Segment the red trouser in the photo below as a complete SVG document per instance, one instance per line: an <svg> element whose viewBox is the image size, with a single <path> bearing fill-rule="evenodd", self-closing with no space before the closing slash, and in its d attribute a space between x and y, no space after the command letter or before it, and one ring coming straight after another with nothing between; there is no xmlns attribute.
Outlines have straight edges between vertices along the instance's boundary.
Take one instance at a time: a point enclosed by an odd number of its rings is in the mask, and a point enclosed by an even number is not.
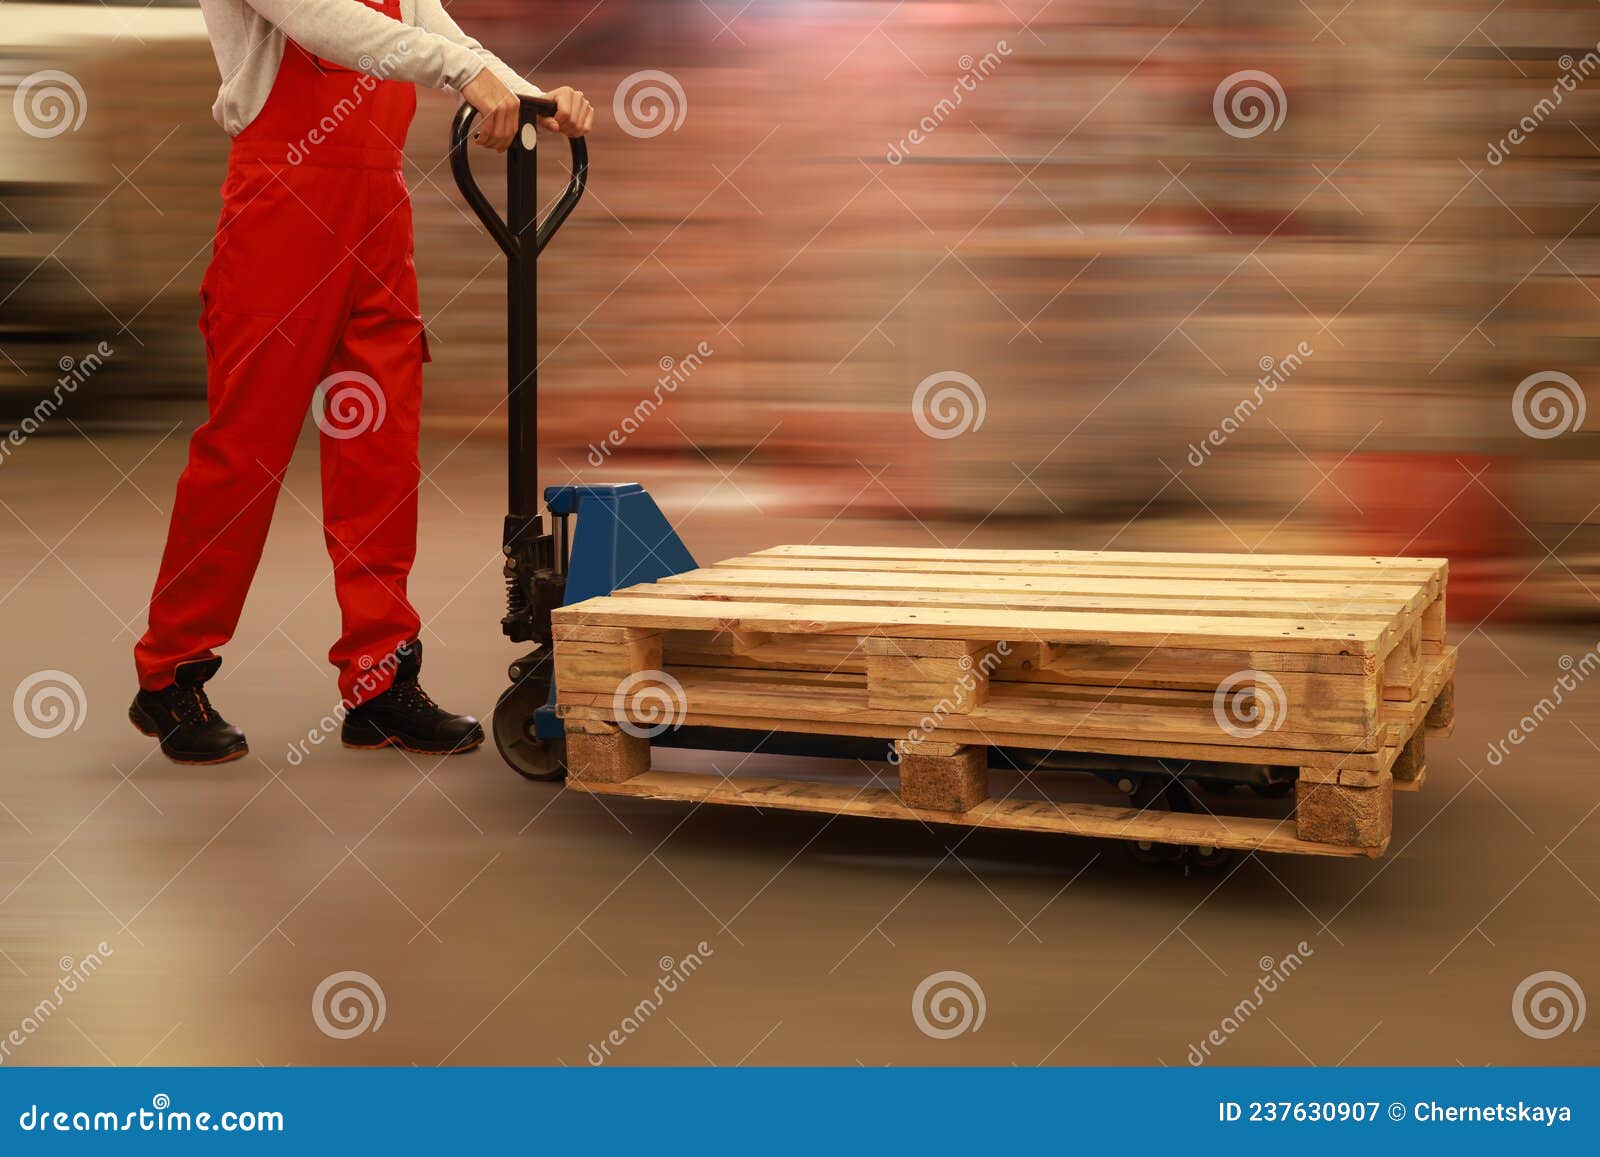
<svg viewBox="0 0 1600 1157"><path fill-rule="evenodd" d="M210 655L233 635L269 529L280 485L313 395L318 395L324 528L343 628L330 653L345 700L353 705L388 688L392 665L381 661L420 629L405 589L416 548L419 417L422 365L427 358L415 273L410 199L402 176L402 148L417 102L412 84L370 79L319 60L289 42L269 101L232 145L213 257L203 280L201 328L206 342L209 418L194 434L181 478L146 633L134 650L140 685L153 691L171 683L178 663ZM382 0L386 13L398 19L398 0Z"/></svg>

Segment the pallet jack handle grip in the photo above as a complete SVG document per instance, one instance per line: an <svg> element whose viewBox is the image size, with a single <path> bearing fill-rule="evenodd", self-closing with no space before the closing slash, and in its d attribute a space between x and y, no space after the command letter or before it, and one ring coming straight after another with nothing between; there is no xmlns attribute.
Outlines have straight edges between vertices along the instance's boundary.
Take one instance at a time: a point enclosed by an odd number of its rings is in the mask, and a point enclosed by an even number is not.
<svg viewBox="0 0 1600 1157"><path fill-rule="evenodd" d="M496 211L472 175L469 153L471 129L478 113L471 105L463 104L455 115L451 130L450 158L453 175L464 197L509 259L516 260L523 255L523 239ZM587 183L588 161L586 142L581 138L570 138L572 168L568 184L560 199L533 232L533 256L537 257L581 200ZM548 98L523 96L521 100L518 137L512 143L511 150L534 150L535 117L554 115L556 103ZM531 223L534 219L535 207L525 205L516 216Z"/></svg>

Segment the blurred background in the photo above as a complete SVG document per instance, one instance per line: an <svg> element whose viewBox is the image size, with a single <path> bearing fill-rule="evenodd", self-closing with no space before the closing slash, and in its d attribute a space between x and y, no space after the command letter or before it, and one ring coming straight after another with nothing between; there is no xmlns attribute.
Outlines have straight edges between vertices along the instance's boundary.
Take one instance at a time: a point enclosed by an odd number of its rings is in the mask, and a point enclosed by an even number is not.
<svg viewBox="0 0 1600 1157"><path fill-rule="evenodd" d="M541 262L543 482L644 480L702 562L786 543L1447 555L1460 713L1454 739L1431 744L1429 788L1396 809L1395 844L1380 862L1252 857L1224 880L1147 872L1103 843L984 831L962 845L930 827L596 799L515 778L491 749L430 765L325 746L293 758L338 695L322 653L338 630L318 515L316 446L306 437L287 479L265 561L213 697L250 732L252 758L220 770L172 767L125 724L131 664L188 435L205 414L198 302L228 149L209 112L219 78L196 3L0 3L0 695L37 673L70 676L87 707L54 738L0 726L0 1032L21 1023L69 965L103 942L113 962L17 1050L16 1063L582 1063L669 963L704 942L716 950L705 976L624 1050L630 1063L1182 1063L1272 960L1310 944L1316 959L1217 1063L1596 1063L1596 1034L1521 1032L1508 1007L1519 983L1554 969L1594 990L1600 866L1597 691L1585 685L1503 762L1486 756L1593 649L1600 606L1600 462L1586 394L1600 378L1600 26L1592 0L456 0L454 18L536 82L583 88L598 110L590 194ZM516 651L500 637L505 328L503 260L455 191L444 156L452 96L424 92L407 151L428 335L420 553L410 592L426 616L427 686L451 708L489 714ZM905 1007L919 979L949 968L980 978L990 1000L985 1031L944 1042L919 1033ZM383 1032L341 1041L313 1025L307 997L347 969L372 974L389 997ZM545 140L542 191L553 200L565 178L564 148ZM673 753L750 775L765 763ZM478 179L498 195L501 161L481 154Z"/></svg>
<svg viewBox="0 0 1600 1157"><path fill-rule="evenodd" d="M1595 354L1600 92L1592 10L1585 4L1509 3L1484 16L1471 0L1364 0L1355 6L1178 0L1134 3L784 0L713 6L693 0L455 0L455 17L537 81L583 86L601 110L591 201L549 254L542 303L547 469L582 476L740 470L714 501L827 518L1071 520L1094 545L1448 554L1457 616L1594 616L1596 442L1568 385L1537 383L1521 401L1565 432L1534 439L1515 421L1514 392L1529 375L1558 372L1587 387ZM227 144L208 116L217 73L194 3L3 3L2 98L36 70L59 67L80 81L89 116L59 136L0 133L0 418L10 425L32 409L60 361L109 340L117 352L72 401L83 429L160 428L199 412L204 376L194 325ZM496 250L463 208L441 160L451 98L427 92L409 144L423 294L436 359L429 376L429 433L498 443L503 434L503 284ZM939 373L966 374L981 392L982 420L954 437L926 437L913 420L916 386ZM715 352L596 468L589 453L701 342ZM547 149L547 191L559 191L558 149Z"/></svg>

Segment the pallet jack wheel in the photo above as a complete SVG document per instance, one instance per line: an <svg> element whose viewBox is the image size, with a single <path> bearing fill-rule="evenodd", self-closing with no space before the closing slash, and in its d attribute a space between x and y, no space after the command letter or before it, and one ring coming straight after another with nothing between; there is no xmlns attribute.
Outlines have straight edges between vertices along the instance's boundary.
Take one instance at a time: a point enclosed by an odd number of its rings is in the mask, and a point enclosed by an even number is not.
<svg viewBox="0 0 1600 1157"><path fill-rule="evenodd" d="M1159 843L1148 841L1127 841L1126 846L1134 860L1141 863L1183 867L1186 873L1211 874L1225 870L1233 861L1234 853L1228 849ZM1197 810L1188 786L1177 778L1145 775L1130 795L1130 806L1139 809L1160 809L1188 813Z"/></svg>
<svg viewBox="0 0 1600 1157"><path fill-rule="evenodd" d="M565 739L549 740L537 737L534 732L536 710L548 702L550 691L549 679L530 675L517 681L502 694L495 707L492 722L493 739L503 759L518 774L529 781L554 782L563 780L567 775Z"/></svg>

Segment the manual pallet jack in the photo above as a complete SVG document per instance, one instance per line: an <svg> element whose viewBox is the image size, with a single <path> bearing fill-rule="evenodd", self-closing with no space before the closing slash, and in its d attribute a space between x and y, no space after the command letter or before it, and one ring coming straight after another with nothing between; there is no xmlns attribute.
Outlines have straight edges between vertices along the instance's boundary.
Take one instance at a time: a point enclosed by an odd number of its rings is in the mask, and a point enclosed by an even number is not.
<svg viewBox="0 0 1600 1157"><path fill-rule="evenodd" d="M468 150L476 111L464 104L453 120L450 138L452 172L462 194L506 256L508 289L508 489L503 544L507 607L501 626L508 639L531 648L508 666L510 685L496 703L491 732L504 761L526 780L553 781L566 777L565 727L555 710L552 610L695 569L696 561L647 491L635 482L538 486L537 449L538 398L537 297L539 256L582 199L589 171L586 141L571 139L571 173L564 192L542 221L538 218L536 117L554 115L554 101L523 97L517 138L507 153L507 215L502 219L473 177ZM1087 772L1127 793L1132 808L1189 811L1197 806L1180 777L1219 795L1243 785L1260 794L1278 796L1294 788L1282 769L1247 763L1209 763L1203 768L1175 767L1158 760L1097 758L996 746L989 751L990 767L1027 772L1046 770ZM684 725L654 737L655 746L884 761L891 745L881 739ZM1130 843L1136 857L1162 863L1191 849ZM1209 850L1209 865L1220 866L1224 858ZM553 520L546 529L540 499Z"/></svg>
<svg viewBox="0 0 1600 1157"><path fill-rule="evenodd" d="M510 685L498 700L491 725L496 746L509 766L529 780L558 780L564 777L564 729L554 710L552 609L695 568L696 563L648 493L637 483L555 485L538 490L538 363L537 296L539 255L582 199L588 176L587 144L582 138L571 139L571 174L564 193L541 222L538 218L536 117L555 115L554 101L524 97L521 103L518 134L507 154L507 214L502 218L473 178L468 151L476 110L464 104L453 119L450 141L452 171L462 194L507 257L508 307L508 490L503 545L507 606L501 629L511 641L533 647L508 666ZM540 508L541 498L553 521L547 530Z"/></svg>

